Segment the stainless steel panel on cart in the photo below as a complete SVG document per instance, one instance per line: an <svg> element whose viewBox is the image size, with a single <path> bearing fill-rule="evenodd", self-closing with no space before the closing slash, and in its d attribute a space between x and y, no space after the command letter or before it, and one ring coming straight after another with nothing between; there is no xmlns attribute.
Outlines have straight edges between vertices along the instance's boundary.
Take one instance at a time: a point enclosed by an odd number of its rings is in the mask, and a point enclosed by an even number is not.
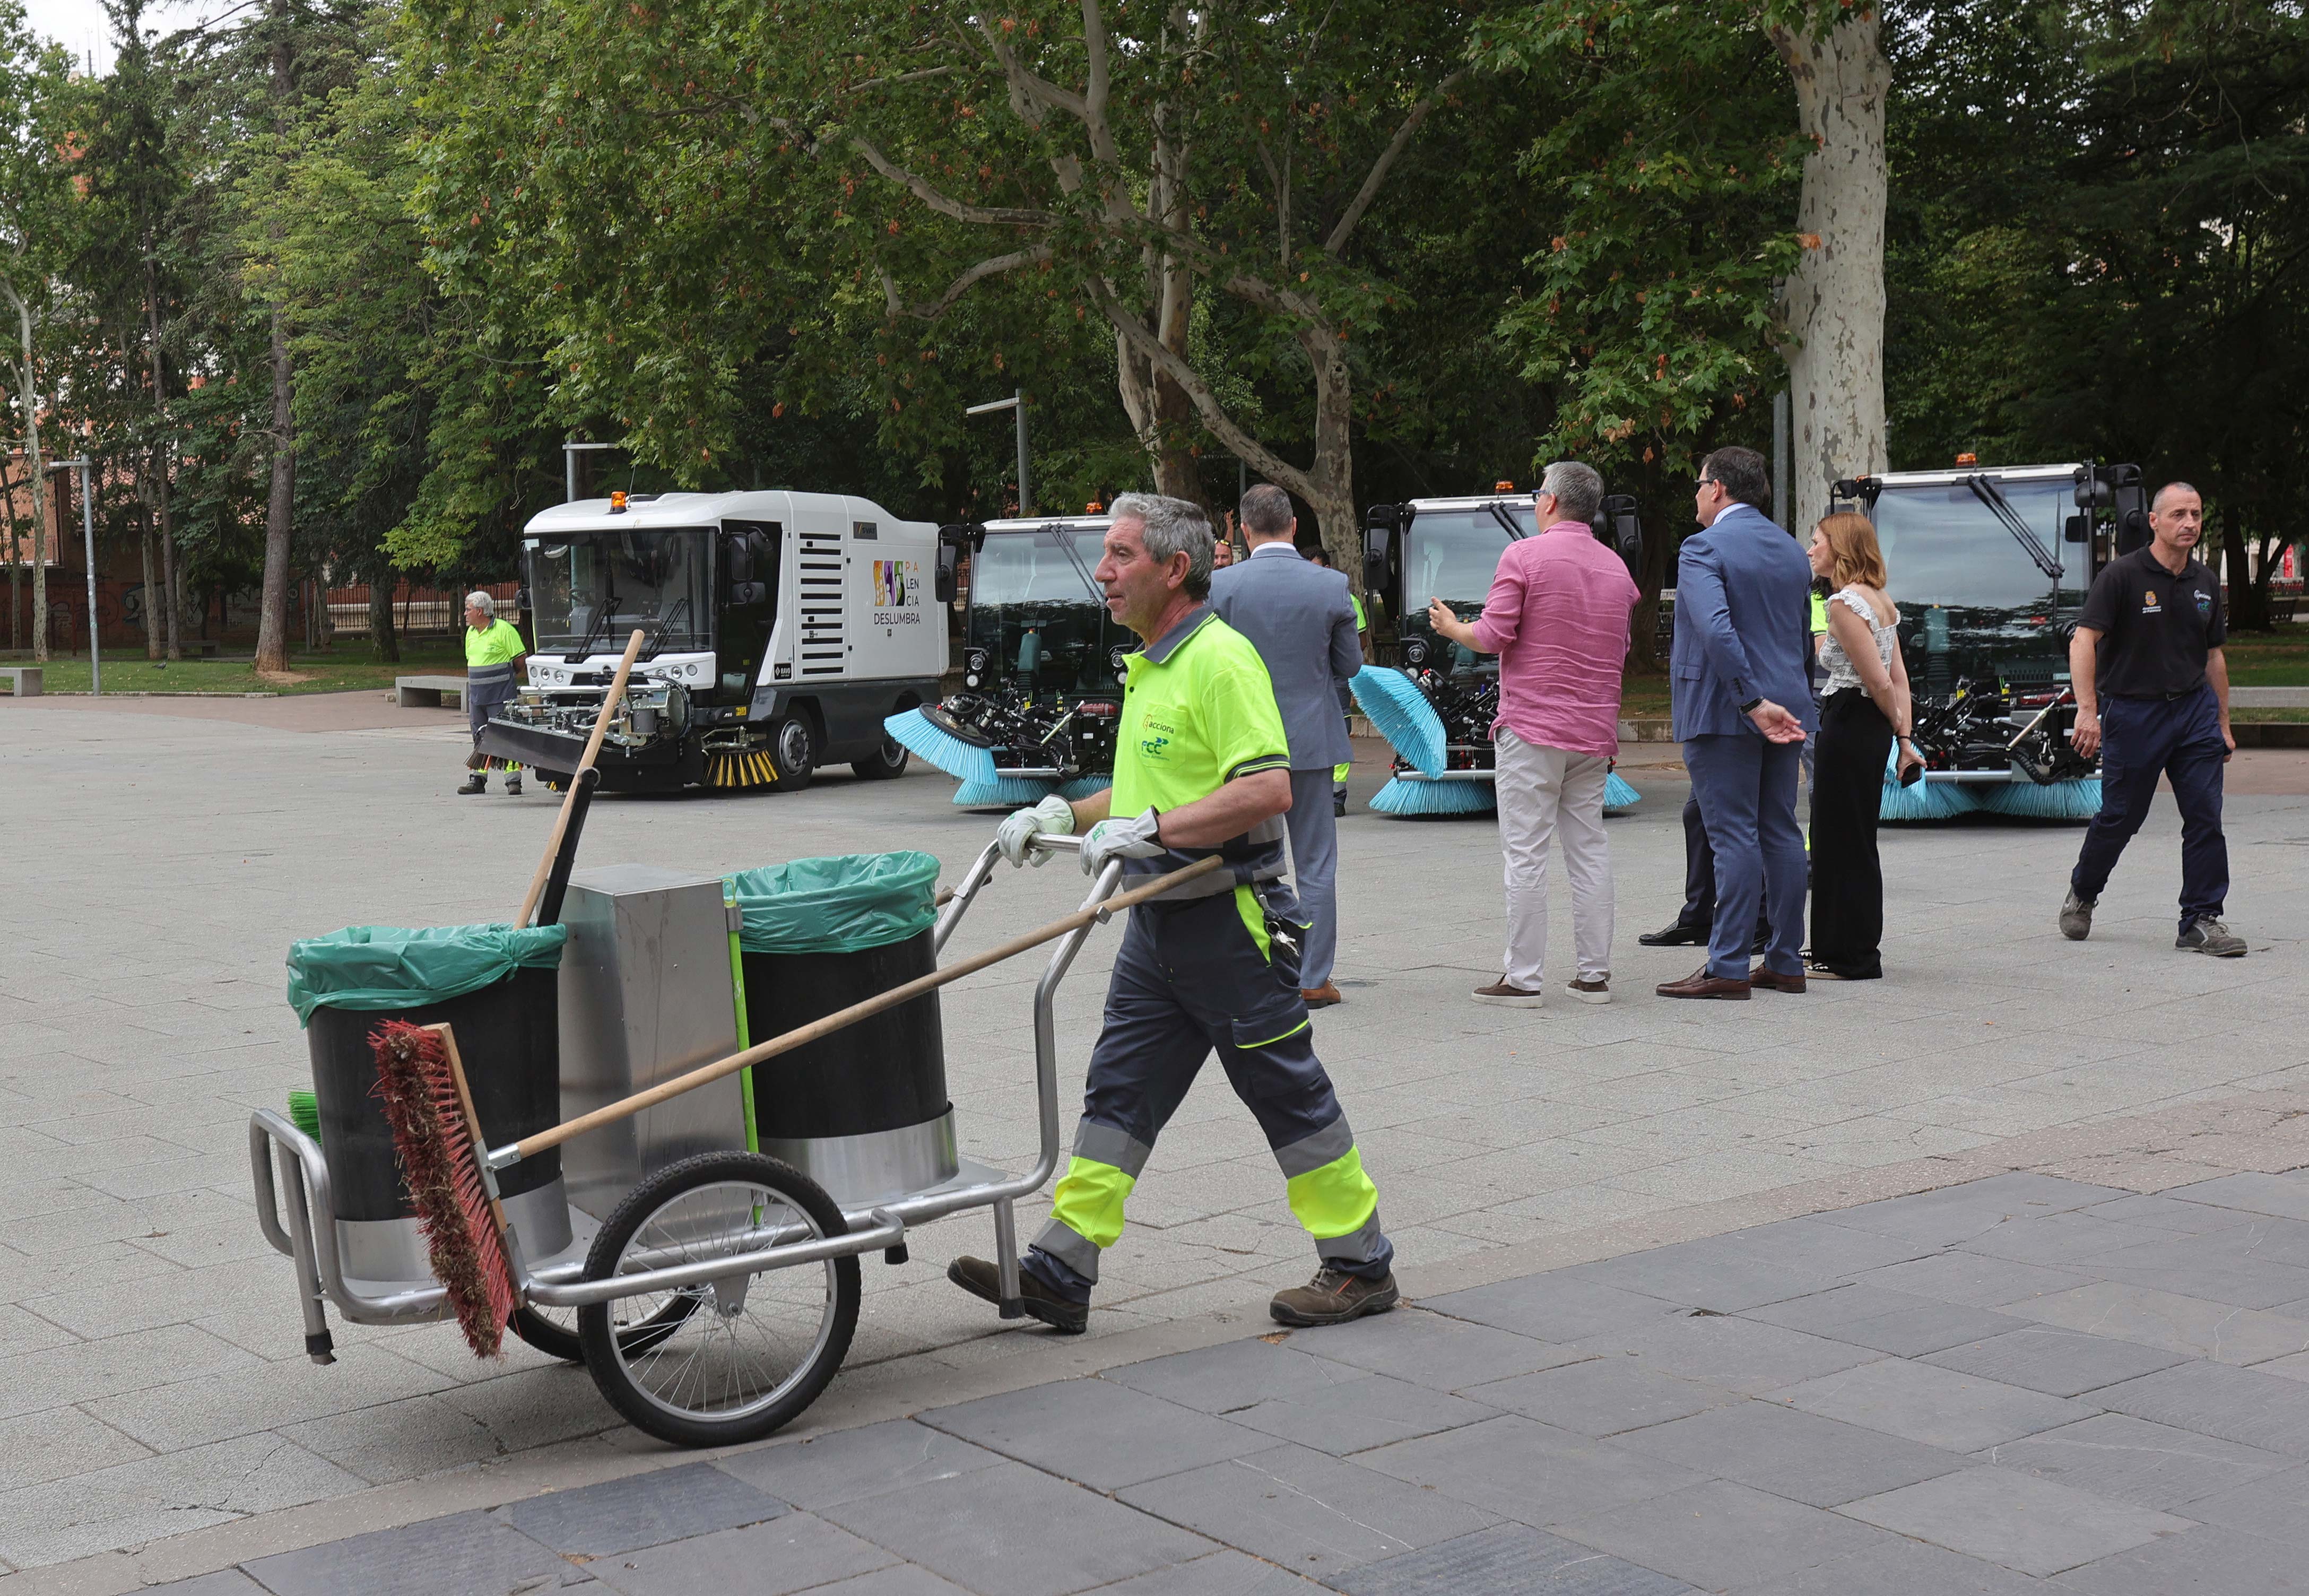
<svg viewBox="0 0 2309 1596"><path fill-rule="evenodd" d="M578 872L571 879L561 918L571 929L560 967L561 1108L565 1118L580 1115L738 1051L727 920L722 880L640 864L620 864ZM742 1086L735 1074L569 1141L561 1150L570 1201L600 1220L647 1175L696 1152L746 1149Z"/></svg>

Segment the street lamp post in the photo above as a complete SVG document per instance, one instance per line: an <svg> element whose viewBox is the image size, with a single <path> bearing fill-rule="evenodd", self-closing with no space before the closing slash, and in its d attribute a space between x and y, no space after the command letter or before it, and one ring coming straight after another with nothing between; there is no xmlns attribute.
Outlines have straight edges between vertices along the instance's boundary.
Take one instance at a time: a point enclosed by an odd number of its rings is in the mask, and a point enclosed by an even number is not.
<svg viewBox="0 0 2309 1596"><path fill-rule="evenodd" d="M576 456L578 453L612 449L620 447L612 443L579 441L572 439L565 441L562 447L565 458L565 502L574 502L577 497L576 474Z"/></svg>
<svg viewBox="0 0 2309 1596"><path fill-rule="evenodd" d="M1019 505L1017 513L1023 517L1032 514L1032 501L1029 477L1029 453L1026 414L1024 405L1023 390L1015 390L1012 398L967 407L964 413L971 416L1007 410L1015 411Z"/></svg>
<svg viewBox="0 0 2309 1596"><path fill-rule="evenodd" d="M48 463L49 471L76 469L79 476L82 513L91 663L91 696L100 696L100 656L98 630L97 570L93 544L90 460L85 456Z"/></svg>

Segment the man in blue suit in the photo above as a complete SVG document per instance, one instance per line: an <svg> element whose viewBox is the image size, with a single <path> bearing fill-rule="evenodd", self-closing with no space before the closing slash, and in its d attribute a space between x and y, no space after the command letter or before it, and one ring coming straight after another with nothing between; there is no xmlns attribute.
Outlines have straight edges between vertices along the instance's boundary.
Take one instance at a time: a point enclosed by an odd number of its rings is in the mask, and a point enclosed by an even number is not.
<svg viewBox="0 0 2309 1596"><path fill-rule="evenodd" d="M1212 575L1209 603L1224 621L1248 638L1267 667L1289 744L1293 802L1286 815L1296 892L1310 925L1301 963L1303 998L1310 1009L1330 1006L1342 1000L1333 977L1337 928L1336 901L1337 848L1332 792L1335 767L1352 759L1337 694L1362 664L1354 612L1346 577L1302 558L1294 542L1297 523L1286 491L1270 483L1250 488L1241 503L1241 520L1250 556Z"/></svg>
<svg viewBox="0 0 2309 1596"><path fill-rule="evenodd" d="M1717 892L1708 963L1690 976L1656 988L1664 997L1745 1001L1754 985L1793 993L1806 987L1800 950L1804 927L1805 852L1795 813L1801 747L1814 724L1808 681L1808 603L1812 573L1803 548L1764 513L1771 499L1765 461L1753 450L1732 447L1711 453L1701 464L1694 504L1702 530L1681 544L1671 669L1674 726L1716 861ZM1748 949L1760 901L1772 932L1761 966L1751 971Z"/></svg>

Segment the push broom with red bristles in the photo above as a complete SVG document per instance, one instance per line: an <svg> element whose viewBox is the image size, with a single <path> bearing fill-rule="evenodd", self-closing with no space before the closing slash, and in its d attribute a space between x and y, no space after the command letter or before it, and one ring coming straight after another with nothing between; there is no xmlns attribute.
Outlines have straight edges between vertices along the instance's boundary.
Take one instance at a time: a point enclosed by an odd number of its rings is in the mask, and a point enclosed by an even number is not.
<svg viewBox="0 0 2309 1596"><path fill-rule="evenodd" d="M434 1271L475 1354L489 1357L500 1350L503 1327L521 1298L495 1186L496 1171L768 1059L805 1045L980 970L1158 896L1221 866L1215 854L986 951L897 986L787 1033L504 1147L489 1149L473 1110L463 1066L449 1028L390 1021L372 1036L386 1118L426 1236Z"/></svg>

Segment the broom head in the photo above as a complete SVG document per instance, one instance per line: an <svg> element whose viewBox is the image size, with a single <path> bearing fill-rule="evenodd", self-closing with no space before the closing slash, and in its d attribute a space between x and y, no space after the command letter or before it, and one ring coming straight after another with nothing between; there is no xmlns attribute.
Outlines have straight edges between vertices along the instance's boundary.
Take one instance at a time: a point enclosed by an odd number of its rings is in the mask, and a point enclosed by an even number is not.
<svg viewBox="0 0 2309 1596"><path fill-rule="evenodd" d="M440 1034L401 1020L390 1020L370 1036L379 1073L376 1088L429 1252L431 1267L475 1355L492 1357L501 1353L504 1327L518 1303L505 1239L483 1175L458 1080Z"/></svg>
<svg viewBox="0 0 2309 1596"><path fill-rule="evenodd" d="M1950 781L1934 781L1928 776L1904 787L1898 782L1898 746L1889 757L1880 798L1879 822L1898 823L1950 820L1980 807L1967 784Z"/></svg>
<svg viewBox="0 0 2309 1596"><path fill-rule="evenodd" d="M1058 789L1059 795L1073 802L1088 798L1098 792L1111 789L1113 779L1111 774L1094 774L1083 776L1065 783Z"/></svg>
<svg viewBox="0 0 2309 1596"><path fill-rule="evenodd" d="M1046 778L999 776L983 781L965 780L954 794L952 804L967 809L999 808L1007 810L1033 806L1056 789L1056 783Z"/></svg>
<svg viewBox="0 0 2309 1596"><path fill-rule="evenodd" d="M1373 812L1397 815L1481 815L1493 813L1496 801L1492 782L1456 779L1431 780L1399 773L1374 794L1368 806Z"/></svg>
<svg viewBox="0 0 2309 1596"><path fill-rule="evenodd" d="M1406 764L1429 776L1440 776L1447 768L1448 747L1445 728L1421 687L1400 671L1380 666L1364 666L1349 681L1353 698L1368 719Z"/></svg>
<svg viewBox="0 0 2309 1596"><path fill-rule="evenodd" d="M1607 814L1623 811L1634 806L1640 800L1640 794L1613 771L1607 771L1603 811Z"/></svg>
<svg viewBox="0 0 2309 1596"><path fill-rule="evenodd" d="M991 749L956 733L969 729L947 716L918 707L891 716L884 720L886 733L916 756L967 785L994 784L999 777ZM1023 802L1032 804L1036 798L1029 797Z"/></svg>
<svg viewBox="0 0 2309 1596"><path fill-rule="evenodd" d="M2088 822L2098 811L2101 804L2101 779L2096 776L2041 785L2017 776L2012 782L1986 787L1978 796L1979 806L1985 811L2010 817Z"/></svg>

